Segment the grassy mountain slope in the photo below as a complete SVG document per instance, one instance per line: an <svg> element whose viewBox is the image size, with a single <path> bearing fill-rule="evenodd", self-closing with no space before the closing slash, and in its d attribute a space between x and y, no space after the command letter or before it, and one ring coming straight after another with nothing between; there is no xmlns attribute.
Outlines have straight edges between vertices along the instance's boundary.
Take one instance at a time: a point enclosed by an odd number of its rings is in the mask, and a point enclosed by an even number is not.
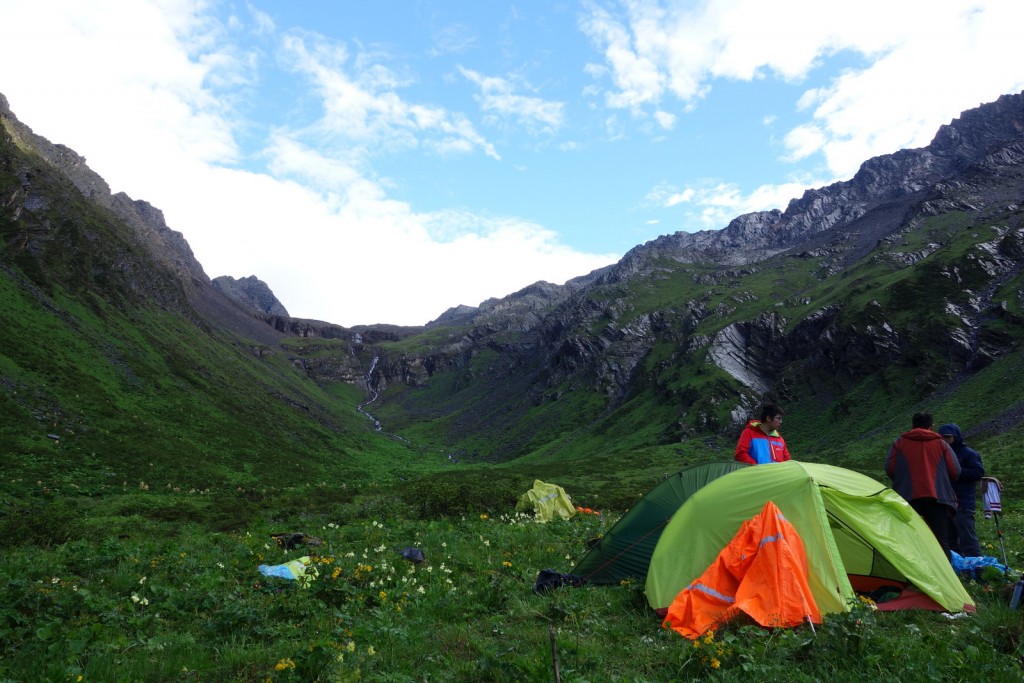
<svg viewBox="0 0 1024 683"><path fill-rule="evenodd" d="M235 308L200 275L182 276L171 257L99 202L88 200L20 134L2 140L2 196L4 322L12 331L0 360L6 388L3 432L18 457L9 482L41 481L44 488L162 485L186 489L314 485L318 482L401 482L422 475L477 477L475 464L498 463L525 482L542 471L626 505L660 476L685 462L728 456L738 423L765 397L783 401L790 415L785 429L795 452L878 474L877 458L915 409L931 408L940 420L958 420L981 447L995 449L1020 425L1014 392L999 382L1017 360L1022 336L1021 211L1009 200L1020 190L1022 173L1011 152L973 165L954 179L869 205L852 220L757 262L739 267L680 259L664 246L635 249L621 265L581 279L567 290L537 285L504 302L492 302L487 316L455 315L457 322L361 339L290 339ZM394 437L375 433L355 406L367 398L359 383L376 359L378 399L369 407Z"/></svg>
<svg viewBox="0 0 1024 683"><path fill-rule="evenodd" d="M124 524L118 498L127 492L158 488L175 492L234 491L237 499L166 501L167 510L141 510L148 519L204 519L207 512L221 525L238 526L280 491L346 483L351 486L390 482L436 466L428 455L412 452L401 443L372 434L366 418L355 410L364 393L349 385L325 388L311 381L293 363L286 348L247 336L233 321L252 317L236 311L224 325L195 309L193 300L220 311L232 305L198 289L209 285L183 280L130 228L107 208L87 199L50 164L0 130L0 278L0 322L6 331L0 351L0 437L5 458L2 513L8 531L31 519L36 532L56 540L71 533L65 526ZM45 513L59 496L66 496L51 523Z"/></svg>
<svg viewBox="0 0 1024 683"><path fill-rule="evenodd" d="M1006 369L1019 363L1022 329L1020 264L1012 256L1019 240L1020 211L990 215L983 228L976 225L977 215L957 212L923 220L832 276L820 277L821 261L798 254L777 256L743 272L715 272L695 266L655 265L650 275L588 291L591 310L610 311L578 324L574 334L595 346L621 335L640 319L661 316L657 325L643 328L654 340L634 368L624 393L611 395L601 378L580 373L545 385L544 364L522 349L536 346L526 342L503 351L490 344L469 354L463 366L436 372L424 386L388 387L379 412L387 424L409 425L408 432L458 451L479 452L479 444L490 443L490 456L513 444L524 463L595 459L599 456L620 456L644 448L697 451L708 438L721 449L731 446L728 426L735 396L746 390L732 377L707 361L707 342L728 327L768 318L766 345L754 349L777 374L775 394L788 406L787 434L800 453L877 472L887 441L905 427L913 411L930 408L939 419L964 423L982 446L995 448L1020 421L1007 419L985 430L974 428L993 415L1014 412L1019 386ZM852 442L873 436L875 459L850 452ZM973 337L964 348L953 343L961 334ZM498 419L490 420L480 404L489 405ZM825 311L828 325L815 326ZM412 348L415 336L402 342ZM411 419L420 410L425 419Z"/></svg>
<svg viewBox="0 0 1024 683"><path fill-rule="evenodd" d="M1007 610L1003 581L968 581L980 615L951 622L932 613L877 614L865 606L829 618L815 630L764 630L736 622L693 645L660 628L637 583L536 593L529 590L540 567L566 571L596 536L663 477L690 463L731 457L737 408L759 400L763 394L736 378L770 379L770 393L786 402L785 434L798 457L847 465L878 477L887 442L922 408L961 423L1007 488L1006 548L1015 567L1022 559L1018 444L1024 436L1020 211L1004 199L916 215L875 245L845 251L830 241L740 268L634 255L628 277L609 269L565 293L495 306L483 322L462 310L459 325L290 339L242 311L217 292L161 228L134 216L135 203L98 201L51 162L62 150L44 153L0 127L0 452L4 463L0 489L0 578L8 590L0 609L0 681L547 681L558 666L565 681L800 680L1018 680L1024 663L1021 613ZM605 511L541 525L511 509L534 478L560 482L578 503ZM308 554L317 573L305 586L260 574L257 566L293 560ZM356 407L369 398L360 380L377 359L379 399L368 406L385 424L380 434ZM321 543L286 550L273 542L272 533L313 532ZM397 553L410 545L425 550L424 564L409 564ZM996 554L995 529L981 522L981 540Z"/></svg>

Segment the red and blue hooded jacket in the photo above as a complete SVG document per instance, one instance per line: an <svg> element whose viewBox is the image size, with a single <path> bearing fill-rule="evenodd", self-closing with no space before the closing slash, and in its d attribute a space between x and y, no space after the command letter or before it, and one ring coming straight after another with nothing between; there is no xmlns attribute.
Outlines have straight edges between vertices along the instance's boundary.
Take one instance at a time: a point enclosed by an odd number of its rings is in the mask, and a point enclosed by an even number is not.
<svg viewBox="0 0 1024 683"><path fill-rule="evenodd" d="M736 446L735 455L735 460L750 464L758 464L774 462L781 462L790 460L790 454L781 435L776 430L767 435L760 427L761 420L750 420L741 434Z"/></svg>

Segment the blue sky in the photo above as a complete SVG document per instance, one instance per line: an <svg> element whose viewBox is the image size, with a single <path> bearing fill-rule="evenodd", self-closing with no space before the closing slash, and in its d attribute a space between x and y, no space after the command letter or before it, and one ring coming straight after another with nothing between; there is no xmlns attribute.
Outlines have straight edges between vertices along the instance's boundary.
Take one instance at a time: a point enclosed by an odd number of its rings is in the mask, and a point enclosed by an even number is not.
<svg viewBox="0 0 1024 683"><path fill-rule="evenodd" d="M718 0L712 2L528 1L222 2L214 0L0 0L0 88L17 116L38 134L78 151L113 188L162 209L169 226L183 234L210 277L254 275L267 282L292 315L343 324L424 324L452 306L504 296L541 279L559 283L615 261L631 248L666 233L721 228L740 213L784 207L804 190L851 177L867 158L929 143L938 127L981 103L1024 89L1024 49L1016 33L1024 21L1020 0L861 2Z"/></svg>

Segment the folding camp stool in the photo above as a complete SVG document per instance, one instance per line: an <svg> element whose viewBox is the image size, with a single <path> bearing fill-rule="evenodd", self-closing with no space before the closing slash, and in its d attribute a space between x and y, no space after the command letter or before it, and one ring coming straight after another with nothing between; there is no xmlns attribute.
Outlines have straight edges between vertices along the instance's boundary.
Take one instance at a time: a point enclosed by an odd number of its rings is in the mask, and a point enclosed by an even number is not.
<svg viewBox="0 0 1024 683"><path fill-rule="evenodd" d="M1004 566L1008 566L1007 558L1003 541L1003 534L999 519L1002 513L1002 509L1001 492L1003 487L1000 481L993 477L982 477L981 482L983 497L983 507L984 515L986 519L990 518L994 520L1001 551Z"/></svg>

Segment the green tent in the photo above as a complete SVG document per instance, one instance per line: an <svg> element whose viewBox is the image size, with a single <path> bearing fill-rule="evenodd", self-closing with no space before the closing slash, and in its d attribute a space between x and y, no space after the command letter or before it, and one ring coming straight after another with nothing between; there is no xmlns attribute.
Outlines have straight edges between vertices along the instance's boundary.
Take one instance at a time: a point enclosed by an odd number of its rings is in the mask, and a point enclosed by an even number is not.
<svg viewBox="0 0 1024 683"><path fill-rule="evenodd" d="M655 610L666 610L680 591L701 575L727 545L745 520L757 515L766 502L772 500L801 537L806 550L811 591L822 613L847 611L856 600L854 586L876 582L913 585L921 599L906 606L927 606L957 612L976 609L928 526L898 493L869 477L840 467L792 461L744 468L715 479L688 498L664 530L650 560L645 587L646 598Z"/></svg>
<svg viewBox="0 0 1024 683"><path fill-rule="evenodd" d="M576 509L562 487L539 480L535 480L533 488L521 495L516 506L516 511L534 511L538 522L550 522L556 514L565 520L576 514Z"/></svg>
<svg viewBox="0 0 1024 683"><path fill-rule="evenodd" d="M721 461L690 466L668 477L648 492L581 558L571 572L594 584L614 584L626 579L642 580L646 577L651 556L664 529L675 512L693 493L724 474L750 466L736 461Z"/></svg>

